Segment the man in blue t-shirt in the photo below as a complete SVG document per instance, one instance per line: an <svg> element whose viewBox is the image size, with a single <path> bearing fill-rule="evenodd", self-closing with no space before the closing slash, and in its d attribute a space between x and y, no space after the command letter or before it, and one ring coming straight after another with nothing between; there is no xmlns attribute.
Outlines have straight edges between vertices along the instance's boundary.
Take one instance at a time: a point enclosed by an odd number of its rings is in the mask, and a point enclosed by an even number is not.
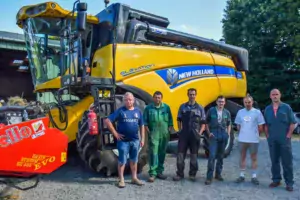
<svg viewBox="0 0 300 200"><path fill-rule="evenodd" d="M107 119L104 121L108 128L114 136L118 141L117 146L119 154L119 162L118 169L120 181L119 182L119 188L125 188L124 175L123 177L128 154L129 154L130 164L132 175L132 183L140 186L144 184L137 178L137 165L139 148L144 146L144 129L143 118L141 110L135 107L134 106L134 97L132 93L127 92L123 98L125 105L116 110L115 112L109 115ZM112 122L117 122L117 131L113 126ZM139 130L141 134L141 139L139 139Z"/></svg>

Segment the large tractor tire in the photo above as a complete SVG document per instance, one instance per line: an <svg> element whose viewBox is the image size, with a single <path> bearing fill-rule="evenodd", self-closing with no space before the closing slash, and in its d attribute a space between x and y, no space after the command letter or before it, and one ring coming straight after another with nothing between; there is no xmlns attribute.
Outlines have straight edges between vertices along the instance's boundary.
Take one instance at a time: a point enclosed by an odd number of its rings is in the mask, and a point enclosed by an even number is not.
<svg viewBox="0 0 300 200"><path fill-rule="evenodd" d="M225 158L229 156L233 148L235 139L235 132L236 128L234 124L234 122L237 112L242 108L243 108L242 106L232 101L228 100L227 101L225 107L231 114L232 125L231 132L229 135L229 137L226 145L225 150L224 156ZM206 157L210 156L209 155L209 140L207 132L205 132L204 135L203 141L203 146L205 153Z"/></svg>
<svg viewBox="0 0 300 200"><path fill-rule="evenodd" d="M88 111L83 114L82 120L80 121L77 135L76 140L77 146L77 150L79 154L82 159L91 170L108 176L112 176L117 175L118 171L117 169L118 163L118 149L110 150L106 150L102 151L97 148L97 137L89 134L87 117ZM138 168L138 174L142 171L144 166L147 164L148 156L148 150L147 145L148 147L147 136L145 132L145 142L144 147L140 149L139 155ZM143 113L145 106L145 102L135 97L135 106L139 108ZM118 108L122 106L122 101L123 95L116 95L116 107ZM125 169L125 173L130 173L129 161L128 159ZM101 109L105 109L104 107Z"/></svg>

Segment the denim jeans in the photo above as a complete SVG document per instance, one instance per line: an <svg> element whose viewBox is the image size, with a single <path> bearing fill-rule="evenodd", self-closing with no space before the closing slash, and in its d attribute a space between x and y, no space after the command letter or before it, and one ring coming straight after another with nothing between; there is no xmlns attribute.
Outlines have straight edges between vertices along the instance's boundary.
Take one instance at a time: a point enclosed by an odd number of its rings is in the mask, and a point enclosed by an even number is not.
<svg viewBox="0 0 300 200"><path fill-rule="evenodd" d="M140 146L140 140L124 141L121 140L117 142L117 148L119 153L119 157L118 158L119 164L124 165L126 164L128 155L129 155L130 162L131 161L135 163L137 163L138 159L138 155Z"/></svg>

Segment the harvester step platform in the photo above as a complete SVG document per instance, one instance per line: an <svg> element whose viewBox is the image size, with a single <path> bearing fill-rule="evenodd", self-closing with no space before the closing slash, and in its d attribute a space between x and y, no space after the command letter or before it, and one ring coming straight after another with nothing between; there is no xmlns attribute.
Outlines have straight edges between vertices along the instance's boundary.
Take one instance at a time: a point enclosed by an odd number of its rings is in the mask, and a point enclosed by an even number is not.
<svg viewBox="0 0 300 200"><path fill-rule="evenodd" d="M104 99L100 98L99 101L100 104L112 104L116 101L115 100L111 99Z"/></svg>
<svg viewBox="0 0 300 200"><path fill-rule="evenodd" d="M104 90L111 90L115 88L111 78L97 78L89 76L87 76L83 79L80 77L75 77L77 76L70 74L72 75L65 75L61 77L61 79L62 87L67 86L74 86L79 85L77 86L82 86L82 84L87 85L97 85L97 88Z"/></svg>

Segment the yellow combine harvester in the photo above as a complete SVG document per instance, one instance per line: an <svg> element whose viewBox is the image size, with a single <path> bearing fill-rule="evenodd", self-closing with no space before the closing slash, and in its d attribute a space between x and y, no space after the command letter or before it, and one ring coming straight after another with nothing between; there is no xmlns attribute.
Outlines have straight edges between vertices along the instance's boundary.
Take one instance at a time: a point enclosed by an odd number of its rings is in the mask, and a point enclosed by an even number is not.
<svg viewBox="0 0 300 200"><path fill-rule="evenodd" d="M109 176L117 172L117 158L116 141L102 122L104 117L120 106L122 94L130 90L137 98L136 105L143 110L145 106L152 101L152 94L159 89L164 95L164 101L170 105L176 127L176 119L179 106L187 100L187 89L192 87L198 90L197 101L207 109L213 105L218 95L223 95L228 98L227 106L234 117L239 106L235 103L245 96L247 90L246 71L248 71L248 52L244 49L212 40L168 29L169 22L167 18L141 11L119 3L112 4L95 16L86 15L87 3L76 2L73 11L64 10L56 2L49 2L21 7L17 15L17 24L24 32L32 76L35 90L50 107L47 113L50 117L52 125L65 133L69 138L69 142L75 141L79 154L89 167L98 172L102 172ZM90 135L88 125L88 114L90 109L98 114L99 135ZM139 172L147 163L147 144L139 153ZM233 145L234 137L232 132L226 148L226 155L229 155ZM208 155L208 144L204 136L202 143Z"/></svg>

